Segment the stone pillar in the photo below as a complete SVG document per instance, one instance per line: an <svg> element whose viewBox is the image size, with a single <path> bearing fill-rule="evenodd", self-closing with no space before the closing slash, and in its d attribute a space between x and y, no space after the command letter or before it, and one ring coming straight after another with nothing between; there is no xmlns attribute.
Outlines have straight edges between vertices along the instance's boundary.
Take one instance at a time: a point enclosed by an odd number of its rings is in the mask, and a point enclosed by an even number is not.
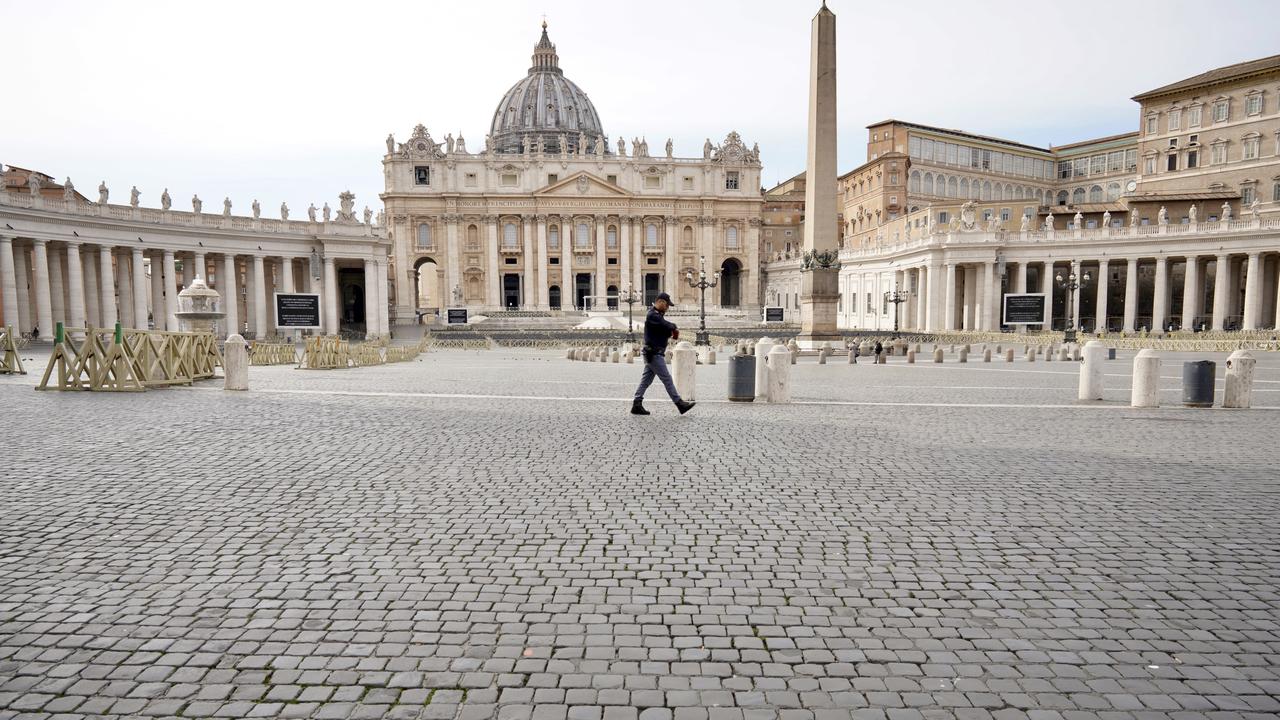
<svg viewBox="0 0 1280 720"><path fill-rule="evenodd" d="M946 331L952 331L956 329L956 296L957 266L953 263L946 263L945 268L944 310L942 328Z"/></svg>
<svg viewBox="0 0 1280 720"><path fill-rule="evenodd" d="M928 287L928 272L926 267L922 266L916 269L916 308L914 329L919 332L925 331L927 327L927 307L931 299Z"/></svg>
<svg viewBox="0 0 1280 720"><path fill-rule="evenodd" d="M16 332L24 332L19 322L18 301L18 289L16 267L14 256L13 237L0 235L0 290L3 294L2 298L3 310L3 324L10 327Z"/></svg>
<svg viewBox="0 0 1280 720"><path fill-rule="evenodd" d="M133 286L133 280L131 276L131 255L128 249L122 249L118 252L113 251L113 258L116 264L117 272L118 298L118 311L120 324L124 328L132 328L136 326Z"/></svg>
<svg viewBox="0 0 1280 720"><path fill-rule="evenodd" d="M208 266L206 253L202 252L197 252L194 256L194 266L195 276L204 279L207 286L208 282Z"/></svg>
<svg viewBox="0 0 1280 720"><path fill-rule="evenodd" d="M100 287L100 274L98 266L98 254L90 250L84 250L81 256L83 271L83 279L86 325L92 325L96 327L101 327L100 302L101 298Z"/></svg>
<svg viewBox="0 0 1280 720"><path fill-rule="evenodd" d="M1156 260L1154 285L1153 314L1150 331L1155 332L1163 332L1167 320L1168 292L1168 285L1167 258L1161 254Z"/></svg>
<svg viewBox="0 0 1280 720"><path fill-rule="evenodd" d="M630 218L621 214L618 219L619 229L619 242L620 292L625 292L629 289L635 290L635 286L632 279L632 260L631 255L632 239ZM624 305L620 301L619 309Z"/></svg>
<svg viewBox="0 0 1280 720"><path fill-rule="evenodd" d="M193 257L187 255L182 258L182 273L183 289L190 286L194 278L197 274L195 268Z"/></svg>
<svg viewBox="0 0 1280 720"><path fill-rule="evenodd" d="M1102 257L1099 262L1097 285L1095 324L1095 333L1106 331L1109 281L1108 259Z"/></svg>
<svg viewBox="0 0 1280 720"><path fill-rule="evenodd" d="M252 258L252 279L251 292L253 312L253 330L256 338L263 338L269 334L268 315L266 296L266 281L264 259L262 255L254 254Z"/></svg>
<svg viewBox="0 0 1280 720"><path fill-rule="evenodd" d="M378 302L378 293L376 288L377 276L374 260L367 258L364 262L364 285L366 338L371 338L378 333L376 317L376 309Z"/></svg>
<svg viewBox="0 0 1280 720"><path fill-rule="evenodd" d="M176 314L178 309L177 296L175 261L174 252L166 249L163 253L164 287L164 309L166 321L166 327L171 330L179 330Z"/></svg>
<svg viewBox="0 0 1280 720"><path fill-rule="evenodd" d="M327 334L332 335L338 334L340 327L339 301L338 294L336 269L333 257L326 254L324 261L323 292L324 312L324 323Z"/></svg>
<svg viewBox="0 0 1280 720"><path fill-rule="evenodd" d="M446 286L444 296L447 300L446 304L451 306L455 287L460 287L461 273L461 259L459 249L459 224L460 216L453 214L446 216L446 251L448 256L446 262ZM338 295L335 291L335 300ZM462 304L465 304L465 297Z"/></svg>
<svg viewBox="0 0 1280 720"><path fill-rule="evenodd" d="M52 318L54 323L63 322L65 326L69 326L66 313L67 307L63 255L63 251L55 247L48 249L48 260L50 281Z"/></svg>
<svg viewBox="0 0 1280 720"><path fill-rule="evenodd" d="M84 328L86 324L86 309L84 279L79 243L68 243L66 247L68 294L68 310L67 314L69 327Z"/></svg>
<svg viewBox="0 0 1280 720"><path fill-rule="evenodd" d="M1229 287L1230 283L1229 277L1230 259L1227 254L1219 254L1216 258L1215 285L1214 289L1212 318L1213 330L1221 330L1225 329L1226 318L1229 311L1230 295Z"/></svg>
<svg viewBox="0 0 1280 720"><path fill-rule="evenodd" d="M1203 293L1203 289L1200 277L1200 270L1197 256L1189 255L1185 262L1181 329L1185 331L1190 331L1194 329L1195 318L1200 314L1200 305Z"/></svg>
<svg viewBox="0 0 1280 720"><path fill-rule="evenodd" d="M977 315L976 309L977 293L977 266L969 265L963 267L964 279L964 285L962 293L963 305L963 320L962 329L971 331L977 327L975 322Z"/></svg>
<svg viewBox="0 0 1280 720"><path fill-rule="evenodd" d="M131 248L131 261L133 281L132 286L133 293L132 297L134 326L136 329L145 331L149 329L147 303L147 296L146 279L143 250L139 248ZM226 305L224 296L224 307Z"/></svg>
<svg viewBox="0 0 1280 720"><path fill-rule="evenodd" d="M761 269L759 236L760 230L760 218L749 218L746 235L746 247L747 261L746 266L740 271L745 278L745 283L740 285L741 298L740 303L746 309L760 309L760 283L762 275Z"/></svg>
<svg viewBox="0 0 1280 720"><path fill-rule="evenodd" d="M1013 293L1017 294L1026 293L1027 291L1028 264L1020 261L1017 265L1017 270L1014 276Z"/></svg>
<svg viewBox="0 0 1280 720"><path fill-rule="evenodd" d="M982 322L980 329L987 331L999 331L999 318L996 308L999 295L998 289L999 285L999 279L996 275L997 267L995 261L987 261L983 267L984 280L982 286L984 293L983 303Z"/></svg>
<svg viewBox="0 0 1280 720"><path fill-rule="evenodd" d="M593 288L593 294L603 296L607 294L607 273L606 218L602 215L595 215L595 270ZM593 308L602 309L607 309L607 300L597 300L593 302L600 305L593 304Z"/></svg>
<svg viewBox="0 0 1280 720"><path fill-rule="evenodd" d="M32 289L33 283L30 271L32 262L28 259L28 253L25 247L19 247L15 241L14 250L14 258L18 304L19 324L23 332L31 330L35 323L35 314L32 307Z"/></svg>
<svg viewBox="0 0 1280 720"><path fill-rule="evenodd" d="M225 313L226 332L228 336L241 334L243 326L239 313L238 302L238 278L236 258L234 254L225 254L223 260L223 270L219 273L218 288L222 295L222 306ZM157 319L160 313L156 313Z"/></svg>
<svg viewBox="0 0 1280 720"><path fill-rule="evenodd" d="M288 294L296 292L296 285L294 272L295 266L294 257L281 257L280 264L282 292Z"/></svg>
<svg viewBox="0 0 1280 720"><path fill-rule="evenodd" d="M102 323L103 327L113 328L118 319L112 247L107 245L99 245L100 297Z"/></svg>
<svg viewBox="0 0 1280 720"><path fill-rule="evenodd" d="M1248 331L1257 329L1260 324L1259 320L1261 307L1260 299L1262 282L1262 272L1259 252L1255 251L1248 254L1247 259L1245 294L1244 301L1242 329Z"/></svg>
<svg viewBox="0 0 1280 720"><path fill-rule="evenodd" d="M158 251L152 251L149 260L151 287L151 310L152 322L156 331L164 331L169 329L165 312L164 279L162 267L162 254Z"/></svg>
<svg viewBox="0 0 1280 720"><path fill-rule="evenodd" d="M1074 324L1073 327L1078 328L1080 325L1080 311L1082 292L1078 289L1073 295L1069 322ZM1079 284L1082 280L1082 263L1078 258L1071 261L1070 271L1076 278Z"/></svg>
<svg viewBox="0 0 1280 720"><path fill-rule="evenodd" d="M574 258L573 245L573 232L571 224L566 226L563 215L559 224L560 232L560 260L562 280L561 299L561 311L575 309L575 297L573 287L574 278L573 273Z"/></svg>
<svg viewBox="0 0 1280 720"><path fill-rule="evenodd" d="M257 319L258 294L260 290L255 283L252 255L243 261L244 273L244 317L248 334L261 337L263 329L258 326Z"/></svg>
<svg viewBox="0 0 1280 720"><path fill-rule="evenodd" d="M925 308L925 331L930 332L937 332L942 326L944 314L945 296L945 273L942 267L931 261L926 272L926 278L928 282L927 296L928 301ZM857 297L854 297L856 311Z"/></svg>
<svg viewBox="0 0 1280 720"><path fill-rule="evenodd" d="M496 216L486 216L485 221L486 230L488 237L487 243L486 272L486 303L490 309L496 309L502 306L500 287L500 260L498 250L499 237L498 232L498 220ZM446 294L445 298L452 298L450 294ZM452 305L450 301L445 305Z"/></svg>
<svg viewBox="0 0 1280 720"><path fill-rule="evenodd" d="M536 275L535 285L536 289L536 310L549 310L549 273L547 227L547 215L540 215L535 216L536 226L537 256Z"/></svg>
<svg viewBox="0 0 1280 720"><path fill-rule="evenodd" d="M378 307L379 332L383 334L389 334L390 328L389 279L389 269L388 258L379 256L376 263L379 302Z"/></svg>
<svg viewBox="0 0 1280 720"><path fill-rule="evenodd" d="M1275 284L1276 294L1276 301L1273 325L1273 328L1280 330L1280 257L1277 257L1276 262L1276 280Z"/></svg>
<svg viewBox="0 0 1280 720"><path fill-rule="evenodd" d="M665 264L665 273L660 291L668 292L678 302L679 279L676 235L675 230L675 217L666 217L664 221L665 239L664 252Z"/></svg>
<svg viewBox="0 0 1280 720"><path fill-rule="evenodd" d="M1123 329L1126 333L1136 331L1136 323L1138 304L1138 258L1129 258L1127 261Z"/></svg>
<svg viewBox="0 0 1280 720"><path fill-rule="evenodd" d="M806 167L805 218L802 247L805 252L834 252L838 247L838 210L836 194L830 191L836 186L837 126L837 76L836 17L824 4L812 19L809 77ZM801 338L810 348L839 338L837 329L838 271L828 268L816 268L801 272Z"/></svg>
<svg viewBox="0 0 1280 720"><path fill-rule="evenodd" d="M36 315L36 326L39 330L38 340L51 341L53 337L53 325L52 302L50 289L47 241L36 238L33 242L33 275L35 295Z"/></svg>

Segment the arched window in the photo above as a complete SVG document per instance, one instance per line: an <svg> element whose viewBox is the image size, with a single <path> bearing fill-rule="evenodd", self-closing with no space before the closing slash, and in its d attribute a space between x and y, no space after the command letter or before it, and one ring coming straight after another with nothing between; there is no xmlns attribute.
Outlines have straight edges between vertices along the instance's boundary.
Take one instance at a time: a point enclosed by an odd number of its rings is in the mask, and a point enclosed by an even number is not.
<svg viewBox="0 0 1280 720"><path fill-rule="evenodd" d="M981 192L981 200L991 200L991 183L988 181L984 181Z"/></svg>
<svg viewBox="0 0 1280 720"><path fill-rule="evenodd" d="M478 228L474 223L468 226L466 233L466 243L467 249L479 249L479 241Z"/></svg>
<svg viewBox="0 0 1280 720"><path fill-rule="evenodd" d="M610 248L616 248L618 245L618 231L616 226L610 225L607 230L607 246Z"/></svg>
<svg viewBox="0 0 1280 720"><path fill-rule="evenodd" d="M958 185L956 177L949 177L947 185L947 197L959 197L958 192Z"/></svg>
<svg viewBox="0 0 1280 720"><path fill-rule="evenodd" d="M693 248L694 245L693 230L691 226L685 225L682 231L682 247L689 249Z"/></svg>
<svg viewBox="0 0 1280 720"><path fill-rule="evenodd" d="M559 229L558 225L551 225L548 230L548 244L550 249L559 249L560 245Z"/></svg>
<svg viewBox="0 0 1280 720"><path fill-rule="evenodd" d="M959 197L964 198L969 198L970 189L969 180L966 178L961 178L959 185Z"/></svg>
<svg viewBox="0 0 1280 720"><path fill-rule="evenodd" d="M1121 192L1121 185L1117 182L1111 182L1107 188L1107 200L1112 201L1119 199Z"/></svg>
<svg viewBox="0 0 1280 720"><path fill-rule="evenodd" d="M419 248L424 249L432 247L431 236L431 229L429 224L423 223L418 225L418 231L417 244Z"/></svg>
<svg viewBox="0 0 1280 720"><path fill-rule="evenodd" d="M510 248L517 246L517 228L515 224L509 222L504 224L503 229L503 246Z"/></svg>
<svg viewBox="0 0 1280 720"><path fill-rule="evenodd" d="M590 226L586 223L577 223L576 232L575 246L580 247L590 247Z"/></svg>
<svg viewBox="0 0 1280 720"><path fill-rule="evenodd" d="M1072 194L1072 203L1077 205L1085 203L1086 194L1084 188L1076 188Z"/></svg>
<svg viewBox="0 0 1280 720"><path fill-rule="evenodd" d="M1089 202L1094 203L1099 203L1103 202L1104 195L1102 187L1098 185L1093 185L1089 191Z"/></svg>
<svg viewBox="0 0 1280 720"><path fill-rule="evenodd" d="M1002 201L1006 199L1007 193L1008 193L1007 188L1004 184L1000 184L999 187L998 199Z"/></svg>
<svg viewBox="0 0 1280 720"><path fill-rule="evenodd" d="M939 175L935 177L934 194L938 196L945 196L946 190L944 176Z"/></svg>
<svg viewBox="0 0 1280 720"><path fill-rule="evenodd" d="M912 171L909 180L909 191L912 193L921 193L921 177L919 171Z"/></svg>
<svg viewBox="0 0 1280 720"><path fill-rule="evenodd" d="M1057 205L1062 206L1067 206L1069 198L1067 191L1063 190L1058 193L1057 198Z"/></svg>
<svg viewBox="0 0 1280 720"><path fill-rule="evenodd" d="M933 177L932 173L926 173L924 176L924 194L931 195L934 193L933 181Z"/></svg>
<svg viewBox="0 0 1280 720"><path fill-rule="evenodd" d="M726 230L725 241L726 248L734 249L738 248L738 227L730 225Z"/></svg>
<svg viewBox="0 0 1280 720"><path fill-rule="evenodd" d="M646 225L645 246L654 247L658 246L658 226L654 223L649 223Z"/></svg>

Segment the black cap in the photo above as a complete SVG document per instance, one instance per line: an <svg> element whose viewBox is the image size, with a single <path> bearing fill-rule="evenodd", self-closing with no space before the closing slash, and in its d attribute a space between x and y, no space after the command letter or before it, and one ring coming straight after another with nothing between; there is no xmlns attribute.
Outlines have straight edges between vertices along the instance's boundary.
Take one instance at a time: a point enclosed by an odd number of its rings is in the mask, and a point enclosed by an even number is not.
<svg viewBox="0 0 1280 720"><path fill-rule="evenodd" d="M656 296L655 301L660 300L664 300L670 305L674 307L675 304L669 294L665 292L661 292Z"/></svg>

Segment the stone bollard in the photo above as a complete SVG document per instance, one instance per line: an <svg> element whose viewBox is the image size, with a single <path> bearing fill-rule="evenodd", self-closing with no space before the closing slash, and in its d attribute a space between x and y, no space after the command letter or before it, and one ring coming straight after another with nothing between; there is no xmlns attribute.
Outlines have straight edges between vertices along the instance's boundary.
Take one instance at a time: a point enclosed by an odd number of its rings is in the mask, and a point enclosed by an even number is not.
<svg viewBox="0 0 1280 720"><path fill-rule="evenodd" d="M574 360L574 352L575 352L573 348L569 348L566 352L566 359Z"/></svg>
<svg viewBox="0 0 1280 720"><path fill-rule="evenodd" d="M620 362L620 355L619 351L615 349L610 354L610 362L615 364Z"/></svg>
<svg viewBox="0 0 1280 720"><path fill-rule="evenodd" d="M934 349L933 358L933 363L944 363L944 351L940 348Z"/></svg>
<svg viewBox="0 0 1280 720"><path fill-rule="evenodd" d="M714 348L707 351L706 364L711 365L716 365L716 358L717 354Z"/></svg>
<svg viewBox="0 0 1280 720"><path fill-rule="evenodd" d="M963 350L967 353L968 353L972 351L970 344L964 344L963 346Z"/></svg>
<svg viewBox="0 0 1280 720"><path fill-rule="evenodd" d="M1066 347L1059 348L1058 356L1058 360L1063 361L1068 361L1070 356Z"/></svg>
<svg viewBox="0 0 1280 720"><path fill-rule="evenodd" d="M921 352L921 343L916 343L913 348L914 352L919 353Z"/></svg>
<svg viewBox="0 0 1280 720"><path fill-rule="evenodd" d="M949 347L948 352L951 353L955 353L956 349L956 346L952 343Z"/></svg>
<svg viewBox="0 0 1280 720"><path fill-rule="evenodd" d="M909 364L914 364L916 357L916 350L912 349L913 350L908 350L906 362Z"/></svg>
<svg viewBox="0 0 1280 720"><path fill-rule="evenodd" d="M664 355L665 359L669 362L672 362L674 358L673 350L669 348L666 351Z"/></svg>
<svg viewBox="0 0 1280 720"><path fill-rule="evenodd" d="M1153 349L1142 349L1135 355L1132 382L1131 407L1159 407L1160 403L1158 386L1161 361L1159 355Z"/></svg>
<svg viewBox="0 0 1280 720"><path fill-rule="evenodd" d="M1080 367L1078 390L1078 400L1103 400L1103 393L1104 377L1103 370L1106 354L1106 346L1098 340L1092 340L1085 345L1082 356L1083 360Z"/></svg>
<svg viewBox="0 0 1280 720"><path fill-rule="evenodd" d="M624 355L624 360L626 364L634 364L635 352L628 350Z"/></svg>
<svg viewBox="0 0 1280 720"><path fill-rule="evenodd" d="M958 362L963 363L967 363L969 351L966 345L960 349L959 353Z"/></svg>
<svg viewBox="0 0 1280 720"><path fill-rule="evenodd" d="M848 364L856 364L857 350L851 347L847 352L847 360Z"/></svg>
<svg viewBox="0 0 1280 720"><path fill-rule="evenodd" d="M788 347L790 355L790 364L794 365L797 364L800 351L798 345L793 344Z"/></svg>
<svg viewBox="0 0 1280 720"><path fill-rule="evenodd" d="M876 361L877 364L887 364L888 351L881 353L881 355L877 356Z"/></svg>
<svg viewBox="0 0 1280 720"><path fill-rule="evenodd" d="M1253 378L1256 360L1248 350L1240 349L1233 352L1227 359L1226 365L1224 397L1222 407L1247 409L1251 407L1251 399Z"/></svg>
<svg viewBox="0 0 1280 720"><path fill-rule="evenodd" d="M983 350L983 363L990 363L992 359L992 350L988 348Z"/></svg>
<svg viewBox="0 0 1280 720"><path fill-rule="evenodd" d="M1035 362L1036 358L1036 352L1035 348L1029 348L1026 352L1026 362Z"/></svg>
<svg viewBox="0 0 1280 720"><path fill-rule="evenodd" d="M1006 363L1012 363L1014 360L1014 348L1010 348L1005 351L1004 355Z"/></svg>
<svg viewBox="0 0 1280 720"><path fill-rule="evenodd" d="M679 341L676 346L675 350L671 351L673 356L673 377L677 391L682 399L690 402L695 401L695 371L697 363L696 352L692 344L687 341Z"/></svg>
<svg viewBox="0 0 1280 720"><path fill-rule="evenodd" d="M1054 355L1052 345L1046 350L1044 352L1044 359L1046 362L1050 362L1054 360Z"/></svg>
<svg viewBox="0 0 1280 720"><path fill-rule="evenodd" d="M774 341L766 336L757 341L754 347L755 361L755 399L762 401L767 400L768 355L775 345Z"/></svg>
<svg viewBox="0 0 1280 720"><path fill-rule="evenodd" d="M767 400L771 403L790 403L790 396L789 378L790 372L791 354L784 346L777 346L770 350L768 355L767 392Z"/></svg>
<svg viewBox="0 0 1280 720"><path fill-rule="evenodd" d="M1077 345L1072 349L1071 359L1078 362L1082 360L1082 350L1081 346Z"/></svg>
<svg viewBox="0 0 1280 720"><path fill-rule="evenodd" d="M995 353L998 355L1002 353L1003 352L1002 347L1003 346L998 344L995 348Z"/></svg>
<svg viewBox="0 0 1280 720"><path fill-rule="evenodd" d="M248 374L249 363L248 350L248 344L240 334L232 334L225 340L223 361L224 369L224 390L246 391L249 389Z"/></svg>
<svg viewBox="0 0 1280 720"><path fill-rule="evenodd" d="M818 356L818 364L823 365L827 364L827 356L829 352L829 349L824 347L819 351Z"/></svg>

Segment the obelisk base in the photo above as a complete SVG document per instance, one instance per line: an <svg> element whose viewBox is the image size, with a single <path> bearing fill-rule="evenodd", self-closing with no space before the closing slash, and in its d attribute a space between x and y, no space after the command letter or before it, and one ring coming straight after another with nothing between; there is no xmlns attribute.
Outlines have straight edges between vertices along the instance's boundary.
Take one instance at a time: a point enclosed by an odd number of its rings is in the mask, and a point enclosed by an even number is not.
<svg viewBox="0 0 1280 720"><path fill-rule="evenodd" d="M803 350L812 350L819 349L827 342L834 348L843 341L837 327L837 316L840 297L839 290L839 268L814 268L801 272L801 295L800 300L801 330L796 339L797 345Z"/></svg>

